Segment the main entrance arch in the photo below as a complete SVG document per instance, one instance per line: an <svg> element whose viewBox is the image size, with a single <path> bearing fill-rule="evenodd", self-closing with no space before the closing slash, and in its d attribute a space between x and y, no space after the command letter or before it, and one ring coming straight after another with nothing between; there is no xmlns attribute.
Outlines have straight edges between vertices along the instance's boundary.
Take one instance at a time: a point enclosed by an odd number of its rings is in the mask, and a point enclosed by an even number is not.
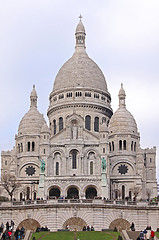
<svg viewBox="0 0 159 240"><path fill-rule="evenodd" d="M39 221L38 223L35 219L26 219L22 221L18 226L19 230L22 226L23 228L24 226L25 230L29 230L36 231L37 227L40 227Z"/></svg>
<svg viewBox="0 0 159 240"><path fill-rule="evenodd" d="M119 232L121 232L123 230L130 230L130 224L127 220L120 218L118 219L116 219L112 222L111 223L109 227L110 229L114 229L116 227Z"/></svg>
<svg viewBox="0 0 159 240"><path fill-rule="evenodd" d="M76 231L74 230L81 231L82 231L84 226L87 226L87 223L82 219L78 217L71 217L73 218L69 218L68 221L67 219L63 225L63 228L66 229L67 227L72 231Z"/></svg>
<svg viewBox="0 0 159 240"><path fill-rule="evenodd" d="M93 187L88 187L86 190L85 195L86 199L94 199L97 195L97 190Z"/></svg>
<svg viewBox="0 0 159 240"><path fill-rule="evenodd" d="M67 192L67 198L70 199L74 198L77 199L79 198L79 192L77 188L75 187L70 187Z"/></svg>
<svg viewBox="0 0 159 240"><path fill-rule="evenodd" d="M59 198L61 193L60 194L60 189L56 187L52 187L49 191L49 197L54 197Z"/></svg>

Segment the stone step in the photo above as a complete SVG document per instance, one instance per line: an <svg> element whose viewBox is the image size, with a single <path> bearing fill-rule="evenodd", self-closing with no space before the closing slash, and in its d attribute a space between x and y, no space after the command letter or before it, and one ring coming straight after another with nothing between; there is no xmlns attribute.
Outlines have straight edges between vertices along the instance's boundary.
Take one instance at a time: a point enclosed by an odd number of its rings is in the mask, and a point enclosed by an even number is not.
<svg viewBox="0 0 159 240"><path fill-rule="evenodd" d="M135 240L136 240L140 233L140 231L127 231L127 233L130 239Z"/></svg>

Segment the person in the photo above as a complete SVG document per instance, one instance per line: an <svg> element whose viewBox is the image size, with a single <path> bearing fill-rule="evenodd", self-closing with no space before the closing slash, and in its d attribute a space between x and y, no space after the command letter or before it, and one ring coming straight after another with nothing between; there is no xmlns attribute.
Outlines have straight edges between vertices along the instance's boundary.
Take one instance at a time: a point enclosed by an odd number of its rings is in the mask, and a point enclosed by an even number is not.
<svg viewBox="0 0 159 240"><path fill-rule="evenodd" d="M88 225L87 227L87 231L90 231L90 227Z"/></svg>
<svg viewBox="0 0 159 240"><path fill-rule="evenodd" d="M2 240L5 240L6 238L6 231L5 231L2 236Z"/></svg>
<svg viewBox="0 0 159 240"><path fill-rule="evenodd" d="M140 240L144 240L144 234L142 230L140 232Z"/></svg>
<svg viewBox="0 0 159 240"><path fill-rule="evenodd" d="M6 227L7 232L9 229L9 222L7 220Z"/></svg>
<svg viewBox="0 0 159 240"><path fill-rule="evenodd" d="M23 237L24 235L25 230L23 226L22 227L20 230L20 236Z"/></svg>
<svg viewBox="0 0 159 240"><path fill-rule="evenodd" d="M11 220L11 225L12 229L14 229L14 225L15 225L13 220Z"/></svg>
<svg viewBox="0 0 159 240"><path fill-rule="evenodd" d="M151 235L151 231L149 226L147 229L146 238L148 240L150 240Z"/></svg>
<svg viewBox="0 0 159 240"><path fill-rule="evenodd" d="M20 232L19 228L17 228L14 234L14 235L16 239L17 240L18 240L18 237Z"/></svg>
<svg viewBox="0 0 159 240"><path fill-rule="evenodd" d="M155 234L153 230L151 230L151 239L154 240Z"/></svg>
<svg viewBox="0 0 159 240"><path fill-rule="evenodd" d="M83 231L86 231L86 226L84 226L83 229Z"/></svg>
<svg viewBox="0 0 159 240"><path fill-rule="evenodd" d="M146 239L147 230L145 228L143 232L144 234L144 238Z"/></svg>
<svg viewBox="0 0 159 240"><path fill-rule="evenodd" d="M131 231L135 231L135 226L133 222L132 223L130 227Z"/></svg>
<svg viewBox="0 0 159 240"><path fill-rule="evenodd" d="M94 231L94 227L92 225L91 227L91 231Z"/></svg>

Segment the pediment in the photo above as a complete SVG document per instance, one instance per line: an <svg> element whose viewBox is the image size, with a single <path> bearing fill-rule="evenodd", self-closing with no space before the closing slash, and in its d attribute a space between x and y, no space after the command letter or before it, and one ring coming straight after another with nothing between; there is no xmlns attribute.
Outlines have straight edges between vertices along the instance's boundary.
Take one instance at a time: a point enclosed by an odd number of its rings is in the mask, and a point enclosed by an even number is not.
<svg viewBox="0 0 159 240"><path fill-rule="evenodd" d="M99 135L97 135L86 129L83 129L83 136L85 140L99 140Z"/></svg>
<svg viewBox="0 0 159 240"><path fill-rule="evenodd" d="M50 142L52 143L56 143L60 142L66 138L66 128L65 128L60 131L55 135L50 138Z"/></svg>

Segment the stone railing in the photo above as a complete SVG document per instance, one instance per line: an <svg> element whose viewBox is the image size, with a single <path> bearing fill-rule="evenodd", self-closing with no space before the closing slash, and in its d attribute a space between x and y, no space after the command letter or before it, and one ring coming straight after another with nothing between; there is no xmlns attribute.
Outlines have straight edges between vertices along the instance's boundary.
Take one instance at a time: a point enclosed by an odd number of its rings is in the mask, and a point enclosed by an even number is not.
<svg viewBox="0 0 159 240"><path fill-rule="evenodd" d="M43 205L48 204L46 205L59 204L100 204L108 205L127 206L131 206L150 207L154 207L158 206L158 202L152 203L153 202L137 201L133 201L115 200L109 200L97 198L95 199L64 199L60 198L62 199L57 199L39 200L32 200L20 201L6 202L2 202L0 206L0 208L3 207L21 206L36 205Z"/></svg>

